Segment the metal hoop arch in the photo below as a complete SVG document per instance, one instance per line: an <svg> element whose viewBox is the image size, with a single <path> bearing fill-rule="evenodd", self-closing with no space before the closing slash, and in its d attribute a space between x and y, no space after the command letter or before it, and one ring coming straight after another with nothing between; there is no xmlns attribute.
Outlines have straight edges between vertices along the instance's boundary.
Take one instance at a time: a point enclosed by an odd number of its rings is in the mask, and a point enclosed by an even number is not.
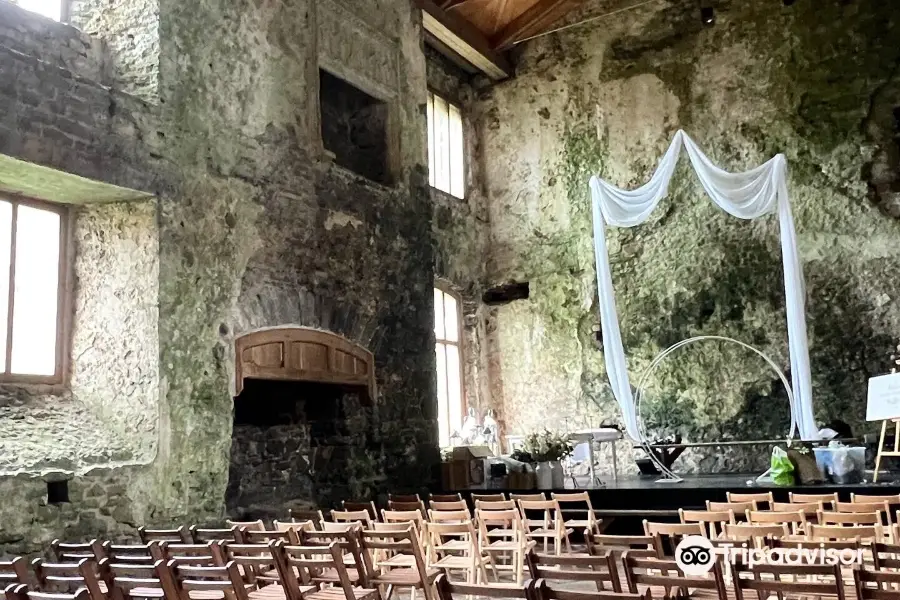
<svg viewBox="0 0 900 600"><path fill-rule="evenodd" d="M730 337L713 335L705 335L688 338L672 345L656 356L644 371L638 383L635 395L635 402L640 438L640 445L647 453L650 459L663 474L661 481L665 480L673 483L684 481L664 465L651 450L646 434L641 409L646 383L649 377L663 360L675 351L687 345L702 341L714 340L734 343L754 353L765 360L782 382L788 396L791 424L788 440L792 439L796 436L797 425L794 396L787 378L780 368L765 354L755 347Z"/></svg>

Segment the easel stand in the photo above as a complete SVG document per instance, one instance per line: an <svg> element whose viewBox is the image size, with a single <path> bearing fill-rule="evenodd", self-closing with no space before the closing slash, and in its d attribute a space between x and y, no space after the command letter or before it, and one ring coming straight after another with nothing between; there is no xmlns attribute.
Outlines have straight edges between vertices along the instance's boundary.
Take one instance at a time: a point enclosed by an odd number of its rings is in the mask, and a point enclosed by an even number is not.
<svg viewBox="0 0 900 600"><path fill-rule="evenodd" d="M877 482L881 462L883 457L900 457L900 418L883 420L881 431L877 455L876 454L875 468L873 476L873 482ZM885 450L885 442L888 422L894 423L894 431L893 450Z"/></svg>

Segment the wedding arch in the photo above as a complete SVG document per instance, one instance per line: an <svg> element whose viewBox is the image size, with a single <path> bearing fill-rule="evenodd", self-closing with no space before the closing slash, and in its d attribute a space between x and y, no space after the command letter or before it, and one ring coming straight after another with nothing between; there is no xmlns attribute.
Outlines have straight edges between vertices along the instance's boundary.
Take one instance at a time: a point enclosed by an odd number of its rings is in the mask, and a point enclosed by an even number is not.
<svg viewBox="0 0 900 600"><path fill-rule="evenodd" d="M700 181L713 202L730 215L743 219L754 219L773 213L778 213L783 263L792 393L788 393L791 404L791 431L797 430L802 440L813 440L819 437L813 414L807 331L805 319L805 292L794 224L788 197L786 158L780 153L760 166L742 173L729 173L715 166L685 132L679 129L649 182L634 190L624 190L595 176L590 181L592 199L594 240L604 358L611 387L621 410L627 434L635 441L646 445L628 373L617 313L605 233L606 226L631 227L644 223L668 191L668 187L683 146Z"/></svg>

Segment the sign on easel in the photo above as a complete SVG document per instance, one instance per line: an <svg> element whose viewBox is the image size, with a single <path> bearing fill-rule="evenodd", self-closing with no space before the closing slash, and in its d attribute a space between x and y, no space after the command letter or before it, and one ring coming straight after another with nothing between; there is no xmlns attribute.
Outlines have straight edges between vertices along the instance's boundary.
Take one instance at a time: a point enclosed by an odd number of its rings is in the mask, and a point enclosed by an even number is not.
<svg viewBox="0 0 900 600"><path fill-rule="evenodd" d="M866 421L873 421L882 420L882 425L873 478L873 482L877 482L878 474L883 457L900 457L900 373L891 373L891 374L870 378L868 387ZM888 421L892 421L894 425L893 449L885 449L885 441Z"/></svg>

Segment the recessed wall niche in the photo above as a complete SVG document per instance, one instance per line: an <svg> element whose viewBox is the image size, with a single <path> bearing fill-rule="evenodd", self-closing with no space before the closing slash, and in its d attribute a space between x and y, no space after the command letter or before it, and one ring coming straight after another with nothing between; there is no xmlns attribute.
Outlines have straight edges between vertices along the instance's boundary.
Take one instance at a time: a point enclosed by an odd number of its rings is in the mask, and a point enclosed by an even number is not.
<svg viewBox="0 0 900 600"><path fill-rule="evenodd" d="M320 69L320 118L322 139L325 149L333 154L337 164L373 181L388 185L392 183L390 168L388 136L389 105L325 70Z"/></svg>

